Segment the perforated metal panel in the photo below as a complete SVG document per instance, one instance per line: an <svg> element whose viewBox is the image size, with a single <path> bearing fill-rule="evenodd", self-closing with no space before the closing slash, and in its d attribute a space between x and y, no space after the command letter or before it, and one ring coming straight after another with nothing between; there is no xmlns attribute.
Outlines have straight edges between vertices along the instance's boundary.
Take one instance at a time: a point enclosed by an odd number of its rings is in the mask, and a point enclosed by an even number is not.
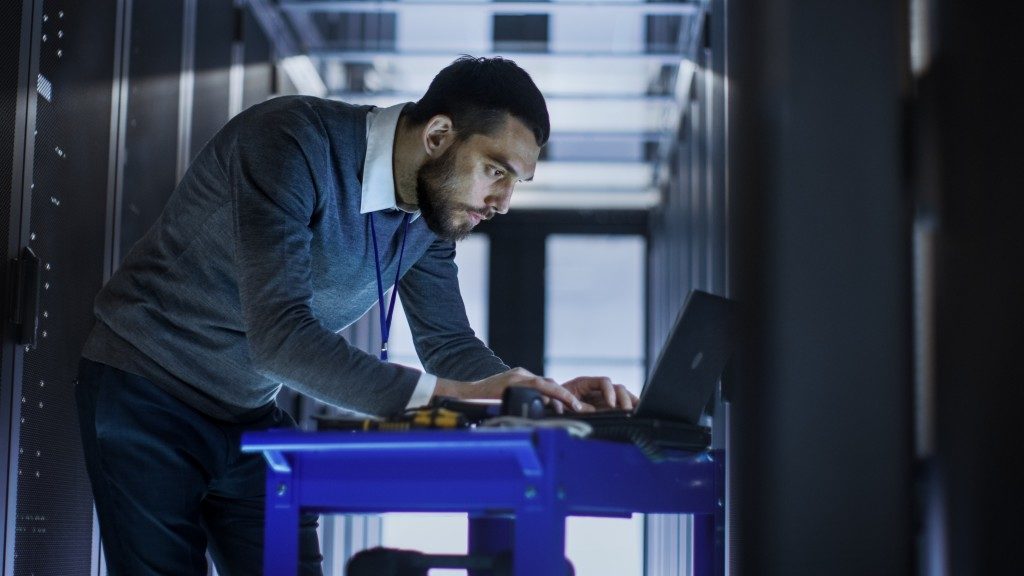
<svg viewBox="0 0 1024 576"><path fill-rule="evenodd" d="M130 37L130 61L128 65L129 84L124 154L123 197L121 208L121 237L119 259L123 259L133 245L155 222L177 184L178 118L182 48L183 1L175 0L162 2L135 2L133 6Z"/></svg>
<svg viewBox="0 0 1024 576"><path fill-rule="evenodd" d="M22 9L21 2L6 2L0 9L0 136L0 216L0 253L3 257L2 263L7 261L7 253L11 202L14 192L13 183L16 142L23 139L23 135L15 133L15 129L20 61L22 56L20 48ZM4 387L9 386L6 381L0 380L0 399L4 394ZM3 349L0 347L0 366L3 359ZM6 280L6 270L0 276ZM6 294L6 282L3 293Z"/></svg>
<svg viewBox="0 0 1024 576"><path fill-rule="evenodd" d="M0 84L0 134L4 135L0 141L0 188L3 192L0 198L0 238L8 238L10 209L13 190L13 167L15 148L15 141L20 136L15 133L15 127L20 59L21 53L20 46L22 10L21 2L6 2L0 10ZM1 248L6 261L6 241Z"/></svg>
<svg viewBox="0 0 1024 576"><path fill-rule="evenodd" d="M271 44L249 9L245 10L242 22L242 39L244 47L243 109L266 100L273 93L275 78L274 67L271 63Z"/></svg>
<svg viewBox="0 0 1024 576"><path fill-rule="evenodd" d="M14 573L20 575L45 574L76 575L89 573L92 551L92 499L81 450L73 394L73 384L79 353L92 322L92 300L102 284L106 213L107 171L116 1L91 1L87 9L72 0L44 2L40 36L38 109L34 119L36 133L31 200L30 245L42 261L38 347L24 354L21 406Z"/></svg>
<svg viewBox="0 0 1024 576"><path fill-rule="evenodd" d="M194 69L195 75L192 116L191 157L195 157L210 138L229 120L230 69L232 60L232 47L234 39L235 9L232 0L204 0L199 2L196 21Z"/></svg>

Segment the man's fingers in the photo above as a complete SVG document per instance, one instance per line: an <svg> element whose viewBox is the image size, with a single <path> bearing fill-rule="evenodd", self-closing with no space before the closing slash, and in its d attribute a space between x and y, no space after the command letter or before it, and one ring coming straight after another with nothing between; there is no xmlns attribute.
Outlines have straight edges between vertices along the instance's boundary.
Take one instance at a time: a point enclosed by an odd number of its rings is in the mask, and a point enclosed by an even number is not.
<svg viewBox="0 0 1024 576"><path fill-rule="evenodd" d="M589 399L593 400L598 405L615 407L616 397L612 382L608 377L587 377L577 377L565 383L564 386L578 394L580 398Z"/></svg>
<svg viewBox="0 0 1024 576"><path fill-rule="evenodd" d="M577 394L581 398L593 401L596 404L605 407L617 407L617 397L612 381L606 377L578 377L566 382L563 386Z"/></svg>
<svg viewBox="0 0 1024 576"><path fill-rule="evenodd" d="M590 412L596 410L595 405L603 404L609 407L623 406L622 397L610 379L602 377L578 377L560 386L554 379L537 376L524 369L517 368L510 371L512 376L506 385L527 386L535 389L541 393L546 405L551 404L555 411L560 414L568 408L576 412ZM597 401L592 404L580 399L585 397L589 401Z"/></svg>
<svg viewBox="0 0 1024 576"><path fill-rule="evenodd" d="M555 410L559 410L559 403L569 406L576 411L583 411L586 407L573 392L561 386L552 379L538 376L523 368L518 367L501 374L494 383L498 384L496 392L499 398L505 388L511 386L520 386L533 388L542 394L544 403L549 405L553 400L556 404Z"/></svg>
<svg viewBox="0 0 1024 576"><path fill-rule="evenodd" d="M554 380L546 378L536 378L534 381L535 387L544 394L569 406L575 411L579 411L583 410L583 406L579 399L571 392L567 389L557 384Z"/></svg>
<svg viewBox="0 0 1024 576"><path fill-rule="evenodd" d="M615 385L615 393L617 397L619 409L627 410L633 410L636 403L635 397L622 385Z"/></svg>
<svg viewBox="0 0 1024 576"><path fill-rule="evenodd" d="M598 382L604 397L606 403L609 408L614 408L621 405L617 397L617 389L615 384L614 386L609 378L601 378Z"/></svg>
<svg viewBox="0 0 1024 576"><path fill-rule="evenodd" d="M565 386L582 393L581 397L603 408L633 410L638 402L638 398L630 392L622 384L615 384L607 377L580 377L567 382Z"/></svg>

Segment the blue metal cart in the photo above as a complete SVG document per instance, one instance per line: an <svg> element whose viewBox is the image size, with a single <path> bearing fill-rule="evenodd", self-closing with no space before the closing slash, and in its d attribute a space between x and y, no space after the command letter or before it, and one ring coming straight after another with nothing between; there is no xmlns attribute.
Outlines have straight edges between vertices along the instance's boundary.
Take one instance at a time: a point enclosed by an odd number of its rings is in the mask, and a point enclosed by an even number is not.
<svg viewBox="0 0 1024 576"><path fill-rule="evenodd" d="M339 432L268 431L243 435L243 451L263 453L268 463L266 513L265 573L269 576L294 575L297 570L299 511L330 513L427 512L469 512L470 554L512 551L515 576L564 575L565 518L570 515L624 517L634 512L694 514L694 576L724 576L724 465L722 452L678 453L656 463L633 445L572 438L563 429L523 430L475 429L471 430L355 433Z"/></svg>

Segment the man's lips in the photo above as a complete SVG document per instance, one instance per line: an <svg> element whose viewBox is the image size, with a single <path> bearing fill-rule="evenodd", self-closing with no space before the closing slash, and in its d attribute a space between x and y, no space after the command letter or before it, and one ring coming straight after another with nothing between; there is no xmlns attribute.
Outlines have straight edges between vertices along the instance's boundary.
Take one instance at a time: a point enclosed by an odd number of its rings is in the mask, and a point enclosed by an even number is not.
<svg viewBox="0 0 1024 576"><path fill-rule="evenodd" d="M475 211L468 211L469 216L473 225L474 226L478 225L482 220L486 220L490 218L491 214L487 213L487 214Z"/></svg>

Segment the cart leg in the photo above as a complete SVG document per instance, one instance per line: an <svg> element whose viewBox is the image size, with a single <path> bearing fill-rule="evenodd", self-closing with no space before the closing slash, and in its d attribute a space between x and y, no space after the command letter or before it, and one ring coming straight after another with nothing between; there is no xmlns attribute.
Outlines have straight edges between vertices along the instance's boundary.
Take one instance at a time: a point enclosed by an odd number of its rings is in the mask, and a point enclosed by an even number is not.
<svg viewBox="0 0 1024 576"><path fill-rule="evenodd" d="M298 573L299 509L294 503L290 492L292 487L287 476L268 472L267 479L266 506L264 538L264 575L269 576L291 576Z"/></svg>
<svg viewBox="0 0 1024 576"><path fill-rule="evenodd" d="M513 551L513 568L515 576L566 576L566 566L564 558L565 538L565 518L542 512L521 512L513 519L508 517L482 516L470 517L469 538L469 553L494 555L509 551ZM491 571L470 571L470 576L491 576Z"/></svg>
<svg viewBox="0 0 1024 576"><path fill-rule="evenodd" d="M716 576L715 565L715 530L713 514L702 514L693 516L693 532L692 536L693 548L692 566L690 573L694 576Z"/></svg>
<svg viewBox="0 0 1024 576"><path fill-rule="evenodd" d="M514 553L513 564L515 576L566 576L565 553L565 517L539 511L535 512L527 511L518 513L515 523Z"/></svg>
<svg viewBox="0 0 1024 576"><path fill-rule="evenodd" d="M693 565L690 572L695 576L725 576L725 570L725 455L723 450L714 450L709 455L715 466L715 500L714 513L695 515L693 523Z"/></svg>
<svg viewBox="0 0 1024 576"><path fill-rule="evenodd" d="M469 555L495 555L511 551L514 537L514 523L511 516L470 515L469 522ZM492 576L491 570L469 570L469 576Z"/></svg>

